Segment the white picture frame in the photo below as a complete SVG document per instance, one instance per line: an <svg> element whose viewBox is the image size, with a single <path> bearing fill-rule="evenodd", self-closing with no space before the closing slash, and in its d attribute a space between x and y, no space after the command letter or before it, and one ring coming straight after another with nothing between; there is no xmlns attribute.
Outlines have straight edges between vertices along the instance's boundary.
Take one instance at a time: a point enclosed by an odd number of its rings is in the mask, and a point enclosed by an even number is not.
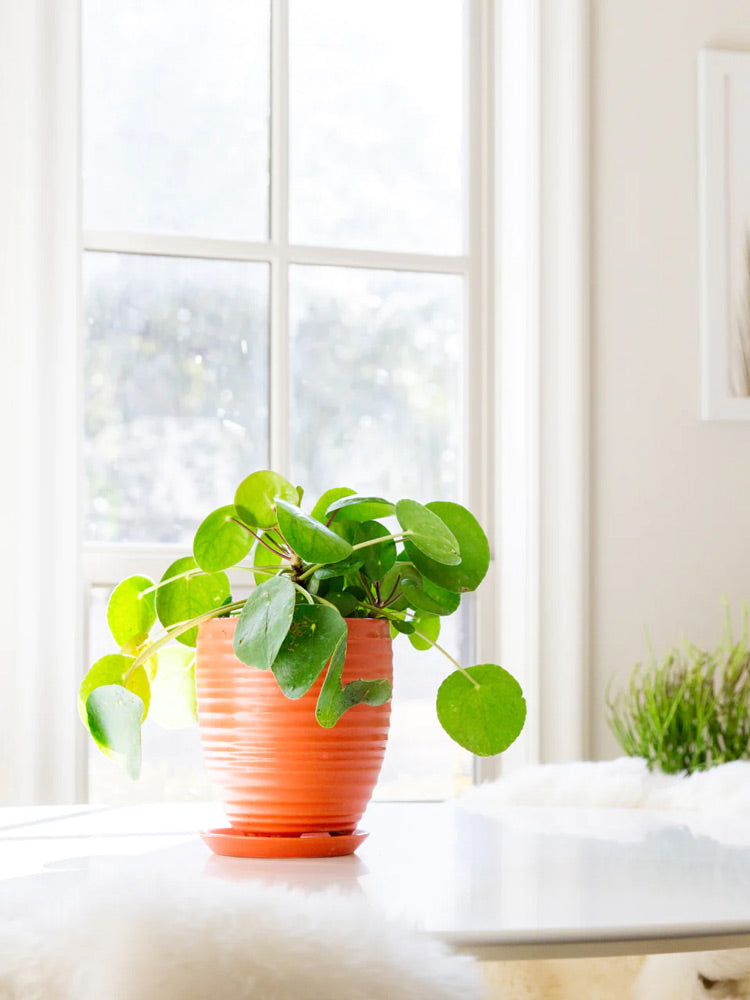
<svg viewBox="0 0 750 1000"><path fill-rule="evenodd" d="M701 415L704 420L750 420L750 52L701 50L698 62L701 338Z"/></svg>

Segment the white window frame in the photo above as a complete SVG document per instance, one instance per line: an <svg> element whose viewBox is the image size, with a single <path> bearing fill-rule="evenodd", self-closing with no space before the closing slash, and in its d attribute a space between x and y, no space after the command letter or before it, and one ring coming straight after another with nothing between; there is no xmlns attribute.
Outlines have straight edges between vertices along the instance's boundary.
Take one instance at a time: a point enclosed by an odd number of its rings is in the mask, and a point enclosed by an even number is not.
<svg viewBox="0 0 750 1000"><path fill-rule="evenodd" d="M497 649L522 682L530 710L523 735L501 760L490 762L485 775L527 764L587 759L591 751L591 706L589 689L590 621L590 318L589 259L590 229L590 0L498 0L495 38L497 74L495 129L497 177L496 359L498 480L496 489L499 511L496 537L500 578Z"/></svg>
<svg viewBox="0 0 750 1000"><path fill-rule="evenodd" d="M503 760L507 764L584 757L588 749L587 653L588 649L588 59L589 0L472 0L470 141L477 146L470 209L469 255L481 260L466 318L475 343L467 378L470 429L480 457L468 478L468 502L489 530L495 559L480 593L476 658L502 661L522 680L530 706L526 731ZM81 330L77 290L80 286L80 13L78 0L32 0L0 6L0 63L14 85L0 89L0 132L6 141L0 179L0 271L6 392L0 395L0 444L14 474L0 494L0 515L9 527L1 543L5 575L0 580L3 759L15 766L0 772L0 800L7 802L75 801L85 799L86 736L72 708L86 654L81 609L92 584L112 582L128 572L131 558L142 570L146 554L161 568L172 551L88 547L81 560L80 496ZM152 237L152 253L268 260L268 247L227 241L194 242ZM423 269L425 256L360 253L347 260L365 266ZM276 338L272 405L286 406L286 338ZM282 73L286 0L274 0L274 73ZM341 251L300 247L286 261L342 264ZM272 122L277 195L288 168L277 147L286 122L282 106ZM118 234L86 234L88 249L142 250ZM283 468L287 447L283 423L273 422L271 463ZM465 258L429 260L429 268L466 274ZM496 775L498 762L490 759L476 767L479 779ZM274 240L285 224L276 207ZM273 321L287 327L283 308Z"/></svg>

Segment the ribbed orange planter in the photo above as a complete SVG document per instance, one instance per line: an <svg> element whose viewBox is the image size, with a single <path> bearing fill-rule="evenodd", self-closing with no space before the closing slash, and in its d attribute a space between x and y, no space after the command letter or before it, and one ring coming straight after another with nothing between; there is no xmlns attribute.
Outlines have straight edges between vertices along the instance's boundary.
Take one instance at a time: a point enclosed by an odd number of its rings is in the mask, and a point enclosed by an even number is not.
<svg viewBox="0 0 750 1000"><path fill-rule="evenodd" d="M378 707L358 705L348 710L332 729L323 729L315 720L315 708L323 677L300 700L289 700L282 694L271 671L261 671L245 665L235 656L232 645L236 618L210 620L200 625L197 646L196 677L199 721L203 753L210 778L220 790L231 827L240 834L280 838L317 834L350 835L355 829L372 795L383 761L390 720L390 702ZM343 680L386 678L392 681L392 648L388 622L371 619L349 619Z"/></svg>

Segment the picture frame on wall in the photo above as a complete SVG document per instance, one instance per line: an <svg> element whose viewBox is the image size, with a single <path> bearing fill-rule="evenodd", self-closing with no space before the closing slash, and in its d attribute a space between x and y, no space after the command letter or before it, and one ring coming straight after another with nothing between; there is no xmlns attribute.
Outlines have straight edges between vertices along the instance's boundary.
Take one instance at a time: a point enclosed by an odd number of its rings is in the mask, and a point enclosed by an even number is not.
<svg viewBox="0 0 750 1000"><path fill-rule="evenodd" d="M704 420L750 420L750 52L701 50L698 63L701 308L701 414Z"/></svg>

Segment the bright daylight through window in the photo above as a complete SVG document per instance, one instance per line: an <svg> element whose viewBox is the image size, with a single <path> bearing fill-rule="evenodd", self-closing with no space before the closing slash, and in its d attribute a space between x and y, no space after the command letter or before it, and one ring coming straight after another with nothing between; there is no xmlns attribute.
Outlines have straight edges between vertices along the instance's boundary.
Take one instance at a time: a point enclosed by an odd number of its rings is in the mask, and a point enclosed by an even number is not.
<svg viewBox="0 0 750 1000"><path fill-rule="evenodd" d="M188 545L204 514L231 501L237 484L254 469L275 468L303 486L310 501L331 484L392 498L454 499L468 504L470 464L482 461L472 446L467 386L472 344L469 321L477 262L469 251L469 16L477 7L468 0L175 0L83 0L84 392L85 515L89 661L110 651L104 612L111 587L131 570L132 553L151 561L156 579ZM471 779L471 758L448 738L435 720L434 694L448 667L438 652L415 652L403 635L395 643L395 688L391 739L377 795L384 797L443 797ZM144 729L143 776L134 784L92 747L87 779L90 801L207 797L196 730L165 734L148 721ZM471 604L444 623L441 644L466 660L472 640Z"/></svg>

